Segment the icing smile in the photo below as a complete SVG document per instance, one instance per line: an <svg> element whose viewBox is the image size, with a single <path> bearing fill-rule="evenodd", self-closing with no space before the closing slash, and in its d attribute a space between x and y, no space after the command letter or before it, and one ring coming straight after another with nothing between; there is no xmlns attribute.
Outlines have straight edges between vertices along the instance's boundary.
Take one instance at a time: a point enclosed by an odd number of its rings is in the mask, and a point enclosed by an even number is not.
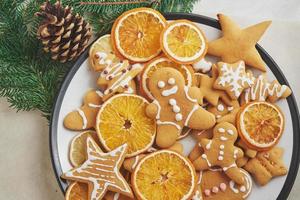
<svg viewBox="0 0 300 200"><path fill-rule="evenodd" d="M178 86L176 85L172 87L173 88L167 89L162 91L162 96L169 96L176 93L178 89Z"/></svg>

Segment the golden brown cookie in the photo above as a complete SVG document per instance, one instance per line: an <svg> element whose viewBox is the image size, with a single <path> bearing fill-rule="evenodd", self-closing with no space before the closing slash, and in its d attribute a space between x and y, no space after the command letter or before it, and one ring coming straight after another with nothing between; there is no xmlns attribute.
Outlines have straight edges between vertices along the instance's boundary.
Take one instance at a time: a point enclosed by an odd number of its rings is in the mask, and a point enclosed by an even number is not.
<svg viewBox="0 0 300 200"><path fill-rule="evenodd" d="M196 140L198 143L201 139L206 138L211 139L213 136L213 128L205 130L198 131L200 130L192 130L191 132L193 136Z"/></svg>
<svg viewBox="0 0 300 200"><path fill-rule="evenodd" d="M246 165L246 164L249 160L249 157L248 157L244 155L244 156L236 160L236 163L239 168L240 168Z"/></svg>
<svg viewBox="0 0 300 200"><path fill-rule="evenodd" d="M236 123L236 116L240 108L239 102L236 100L232 100L231 102L231 106L227 106L226 104L219 100L218 104L216 106L210 105L208 106L207 110L212 113L216 116L217 123L223 122L227 122L231 123L235 125Z"/></svg>
<svg viewBox="0 0 300 200"><path fill-rule="evenodd" d="M184 126L194 129L201 130L211 128L215 123L215 116L198 105L202 103L202 96L199 88L185 86L185 81L183 75L178 70L167 67L163 68L157 69L149 79L149 90L155 99L151 104L147 106L146 111L147 116L153 119L156 119L157 127L157 131L156 144L162 148L167 148L173 145L180 134Z"/></svg>
<svg viewBox="0 0 300 200"><path fill-rule="evenodd" d="M252 158L244 167L244 169L251 173L254 177L257 183L263 186L267 184L273 177L280 176L287 174L287 170L282 160L283 150L283 149L278 147L274 147L274 148L268 151L258 153L255 158Z"/></svg>
<svg viewBox="0 0 300 200"><path fill-rule="evenodd" d="M257 155L257 151L248 147L243 141L243 140L240 139L237 143L236 143L238 147L242 148L246 156L251 157L249 158L253 158Z"/></svg>
<svg viewBox="0 0 300 200"><path fill-rule="evenodd" d="M238 62L230 64L229 63L219 62L217 63L217 67L219 74L217 79L214 83L213 88L218 89L226 91L229 96L234 100L238 99L244 89L246 89L250 87L254 84L254 79L252 74L251 71L247 72L245 70L245 66L244 61L238 61Z"/></svg>
<svg viewBox="0 0 300 200"><path fill-rule="evenodd" d="M244 170L240 168L240 172L243 176L245 183L241 185L237 184L232 180L220 169L216 169L212 170L201 171L198 175L198 183L192 200L201 200L199 199L208 200L239 200L246 199L249 195L252 189L252 180L249 174Z"/></svg>
<svg viewBox="0 0 300 200"><path fill-rule="evenodd" d="M126 155L127 147L127 143L121 146L108 153L103 153L102 151L91 137L87 137L87 159L82 165L67 172L62 175L62 178L70 180L81 182L88 183L89 187L89 199L100 199L104 196L107 191L111 191L115 192L120 193L129 197L133 198L133 194L131 189L125 179L121 174L119 170Z"/></svg>
<svg viewBox="0 0 300 200"><path fill-rule="evenodd" d="M265 63L264 62L255 47L256 44L271 23L271 21L267 21L242 29L234 22L227 16L221 14L217 14L220 23L223 35L222 37L216 40L209 42L208 54L220 57L222 61L229 63L233 63L240 60L244 60L246 64L259 70L266 71Z"/></svg>
<svg viewBox="0 0 300 200"><path fill-rule="evenodd" d="M286 98L287 97L292 93L290 88L286 85L282 85L276 80L269 82L264 75L259 75L255 80L253 85L249 88L245 90L243 94L241 96L241 104L243 105L251 101L265 101L267 100L273 103L282 98Z"/></svg>
<svg viewBox="0 0 300 200"><path fill-rule="evenodd" d="M197 72L206 73L210 71L213 65L212 62L208 61L204 58L203 58L198 62L197 62L192 65L194 70Z"/></svg>
<svg viewBox="0 0 300 200"><path fill-rule="evenodd" d="M193 161L195 168L200 171L208 169L216 166L221 167L228 177L229 177L237 183L240 184L244 184L243 176L240 172L240 168L238 168L236 164L236 160L240 158L244 155L242 150L234 145L235 142L238 136L236 128L231 124L227 122L224 122L217 124L213 130L213 139L201 139L199 143L205 152L200 157Z"/></svg>
<svg viewBox="0 0 300 200"><path fill-rule="evenodd" d="M83 130L90 129L94 127L96 122L96 117L99 110L103 102L102 97L103 99L103 93L99 91L95 90L91 90L86 93L83 101L83 105L75 111L73 111L67 114L67 115L64 119L64 126L69 129L78 131L79 130Z"/></svg>
<svg viewBox="0 0 300 200"><path fill-rule="evenodd" d="M218 71L216 66L214 64L212 68L212 73L211 77L205 74L198 74L199 83L199 87L203 96L204 99L211 104L215 106L216 106L220 98L228 105L231 105L231 100L225 91L213 88L213 86L218 76Z"/></svg>

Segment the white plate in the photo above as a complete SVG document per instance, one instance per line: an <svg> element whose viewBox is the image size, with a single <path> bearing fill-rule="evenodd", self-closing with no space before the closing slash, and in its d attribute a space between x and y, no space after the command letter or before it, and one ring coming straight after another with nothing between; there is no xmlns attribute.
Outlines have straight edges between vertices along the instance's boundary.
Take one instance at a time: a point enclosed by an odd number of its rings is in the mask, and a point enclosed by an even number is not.
<svg viewBox="0 0 300 200"><path fill-rule="evenodd" d="M97 74L91 70L87 58L87 50L84 55L82 55L66 77L55 105L51 122L51 150L54 169L59 183L64 192L66 185L60 177L62 173L68 171L71 167L68 157L69 146L70 142L77 132L66 130L63 125L63 119L68 113L81 106L84 94L91 88L96 88L96 82ZM252 191L248 199L253 200L259 199L270 200L278 198L287 198L294 181L298 167L299 161L299 137L297 133L299 129L299 121L296 104L292 95L288 100L280 100L277 104L282 110L285 116L286 126L283 134L278 146L283 147L285 151L283 156L283 160L288 169L290 167L288 176L283 176L275 178L264 187L260 187L254 184ZM218 27L218 23L214 20L199 15L175 14L170 14L168 19L187 18L195 22L200 22L198 24L209 40L215 39L219 37L221 32L214 27ZM259 49L262 56L268 65L268 78L272 80L277 78L282 84L287 84L287 83L281 72L277 67L276 63L261 49ZM195 143L194 139L190 136L181 141L184 145L184 151L187 156ZM208 57L208 60L216 61L216 59ZM291 163L292 155L293 156L292 165Z"/></svg>

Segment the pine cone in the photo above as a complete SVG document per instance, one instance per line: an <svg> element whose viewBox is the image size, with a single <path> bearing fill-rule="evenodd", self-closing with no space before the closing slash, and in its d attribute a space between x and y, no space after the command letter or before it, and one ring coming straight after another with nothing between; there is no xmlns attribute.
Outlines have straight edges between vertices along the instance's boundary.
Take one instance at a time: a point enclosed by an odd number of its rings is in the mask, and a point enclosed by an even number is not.
<svg viewBox="0 0 300 200"><path fill-rule="evenodd" d="M38 38L43 42L43 48L46 52L50 52L52 59L57 60L64 63L64 62L73 60L79 56L86 48L90 39L92 34L90 25L78 14L74 15L72 12L72 8L68 6L64 8L59 0L53 6L48 0L39 8L42 10L35 15L43 18L37 32Z"/></svg>

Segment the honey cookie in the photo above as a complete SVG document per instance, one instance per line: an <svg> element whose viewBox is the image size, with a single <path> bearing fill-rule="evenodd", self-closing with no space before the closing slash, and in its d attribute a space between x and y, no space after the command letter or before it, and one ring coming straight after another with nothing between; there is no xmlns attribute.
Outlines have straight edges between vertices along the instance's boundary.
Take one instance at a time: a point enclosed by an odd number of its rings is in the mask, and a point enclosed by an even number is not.
<svg viewBox="0 0 300 200"><path fill-rule="evenodd" d="M223 36L220 38L209 42L208 54L220 57L222 61L229 63L233 63L240 60L244 60L246 64L259 70L266 71L265 64L260 55L256 49L255 46L258 41L264 33L271 23L271 21L265 21L261 23L242 29L231 19L227 16L222 14L217 14L221 27Z"/></svg>
<svg viewBox="0 0 300 200"><path fill-rule="evenodd" d="M245 90L241 97L241 104L243 105L251 101L264 101L268 100L269 102L273 103L282 98L286 98L287 97L292 93L290 88L288 86L279 84L277 80L275 80L271 82L268 81L264 75L259 75L255 80L253 85L249 88Z"/></svg>
<svg viewBox="0 0 300 200"><path fill-rule="evenodd" d="M185 81L183 75L177 70L169 67L165 67L156 70L150 78L149 83L149 88L155 99L151 104L147 106L146 111L147 116L153 119L156 119L157 127L157 131L156 144L162 148L167 148L173 145L180 134L184 126L194 129L201 130L211 128L215 123L215 118L213 114L207 111L200 106L202 102L202 96L198 87L189 87L185 86Z"/></svg>
<svg viewBox="0 0 300 200"><path fill-rule="evenodd" d="M201 198L195 198L201 196L202 198L204 200L239 200L246 199L249 195L252 189L252 180L249 174L244 170L240 168L240 172L243 176L245 183L240 185L237 184L232 180L220 169L216 169L212 170L201 171L198 175L198 182L194 196L194 200L200 200Z"/></svg>
<svg viewBox="0 0 300 200"><path fill-rule="evenodd" d="M250 71L246 72L245 69L245 65L244 61L238 61L238 62L230 64L229 63L219 62L217 63L217 67L219 74L218 78L217 79L214 83L214 88L226 91L227 93L231 98L231 99L235 100L239 98L244 89L246 89L250 87L254 84L254 79L252 74Z"/></svg>
<svg viewBox="0 0 300 200"><path fill-rule="evenodd" d="M274 147L274 148L268 151L260 152L257 154L255 158L250 159L250 160L244 167L245 171L246 170L253 175L257 183L261 185L265 185L273 178L278 176L282 176L287 174L287 170L282 160L283 150L283 149L278 147Z"/></svg>
<svg viewBox="0 0 300 200"><path fill-rule="evenodd" d="M218 123L223 122L227 122L231 123L235 125L236 123L236 116L240 108L239 102L236 100L231 101L231 106L226 105L226 104L219 100L217 106L209 105L207 109L210 112L214 114L215 114L217 122Z"/></svg>
<svg viewBox="0 0 300 200"><path fill-rule="evenodd" d="M62 175L62 178L75 181L86 183L89 185L89 195L89 199L93 200L100 199L104 196L107 191L111 191L119 193L127 196L133 199L133 194L130 187L124 178L119 171L126 154L127 148L127 143L121 146L108 153L103 153L102 151L91 137L88 137L86 143L87 141L87 159L82 165L67 172Z"/></svg>
<svg viewBox="0 0 300 200"><path fill-rule="evenodd" d="M228 105L231 105L231 100L225 91L216 89L213 87L216 80L218 76L218 71L215 65L214 66L213 64L212 69L211 77L205 74L196 74L198 75L199 83L199 87L203 96L204 99L211 104L215 106L217 106L217 104L219 100L220 99Z"/></svg>
<svg viewBox="0 0 300 200"><path fill-rule="evenodd" d="M238 168L236 164L236 160L240 158L244 155L242 150L234 145L235 142L238 136L236 128L231 124L227 122L224 122L217 124L213 130L213 139L201 139L199 143L205 152L200 157L193 161L195 168L200 171L208 169L216 166L221 167L226 174L230 178L239 184L244 184L244 180L243 176L240 172L240 168Z"/></svg>
<svg viewBox="0 0 300 200"><path fill-rule="evenodd" d="M96 117L99 110L103 101L103 94L101 91L95 90L91 90L86 93L83 101L83 105L75 111L73 111L67 114L64 119L63 123L65 127L71 130L75 130L78 131L83 130L90 129L94 127L96 122Z"/></svg>
<svg viewBox="0 0 300 200"><path fill-rule="evenodd" d="M104 68L99 77L97 81L97 85L101 88L104 88L104 97L102 98L106 99L110 97L114 94L117 93L127 93L131 94L136 92L136 86L133 79L142 71L143 65L137 63L137 64L130 65L128 60L124 60L117 63L113 63Z"/></svg>

